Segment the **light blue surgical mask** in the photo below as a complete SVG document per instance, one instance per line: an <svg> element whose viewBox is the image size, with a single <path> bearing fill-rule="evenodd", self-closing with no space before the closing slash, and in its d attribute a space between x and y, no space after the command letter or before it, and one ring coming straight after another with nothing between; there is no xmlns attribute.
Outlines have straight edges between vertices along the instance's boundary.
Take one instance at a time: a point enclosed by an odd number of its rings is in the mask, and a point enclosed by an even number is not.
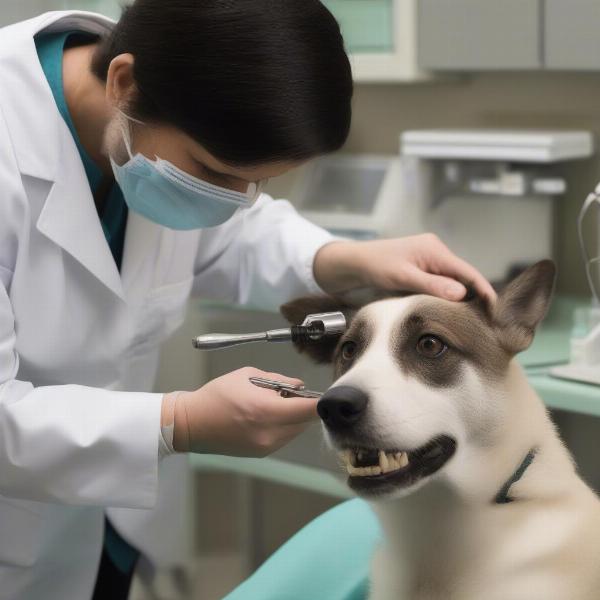
<svg viewBox="0 0 600 600"><path fill-rule="evenodd" d="M154 161L140 153L132 154L129 130L121 123L124 142L130 159L124 165L119 165L110 157L113 172L129 208L133 211L160 225L176 230L189 230L213 227L222 224L232 217L237 210L250 207L260 194L263 182L250 183L246 193L241 193L214 185L192 176L167 161L157 157ZM128 120L142 123L122 113L123 117Z"/></svg>

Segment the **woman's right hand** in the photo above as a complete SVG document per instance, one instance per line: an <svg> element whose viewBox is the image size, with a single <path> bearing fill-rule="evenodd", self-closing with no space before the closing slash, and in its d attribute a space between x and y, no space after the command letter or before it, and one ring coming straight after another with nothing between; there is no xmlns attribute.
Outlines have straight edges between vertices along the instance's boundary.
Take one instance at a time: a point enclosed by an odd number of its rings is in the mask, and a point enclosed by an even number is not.
<svg viewBox="0 0 600 600"><path fill-rule="evenodd" d="M310 422L318 418L316 407L318 399L294 397L283 398L275 391L258 387L249 382L249 377L262 377L294 384L302 384L299 380L249 367L245 367L215 379L194 392L184 392L166 396L174 404L174 427L173 446L177 452L189 452L251 457L265 457L289 442L303 431Z"/></svg>

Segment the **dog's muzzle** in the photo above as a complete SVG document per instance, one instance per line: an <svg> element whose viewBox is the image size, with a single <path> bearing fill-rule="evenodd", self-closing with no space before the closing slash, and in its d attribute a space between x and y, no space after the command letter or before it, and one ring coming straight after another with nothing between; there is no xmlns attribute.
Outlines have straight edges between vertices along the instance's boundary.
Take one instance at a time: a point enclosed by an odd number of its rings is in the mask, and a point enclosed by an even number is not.
<svg viewBox="0 0 600 600"><path fill-rule="evenodd" d="M344 466L348 473L348 484L357 494L369 497L382 495L402 488L406 489L441 469L456 451L456 440L450 436L441 433L419 447L405 448L387 448L379 446L379 442L361 427L366 420L369 397L367 393L356 387L340 385L329 389L321 398L317 405L317 411L327 429L335 439L335 446Z"/></svg>
<svg viewBox="0 0 600 600"><path fill-rule="evenodd" d="M368 395L360 389L349 386L338 386L329 389L321 398L317 405L317 411L324 424L331 430L335 432L347 430L359 422L365 413L368 403Z"/></svg>

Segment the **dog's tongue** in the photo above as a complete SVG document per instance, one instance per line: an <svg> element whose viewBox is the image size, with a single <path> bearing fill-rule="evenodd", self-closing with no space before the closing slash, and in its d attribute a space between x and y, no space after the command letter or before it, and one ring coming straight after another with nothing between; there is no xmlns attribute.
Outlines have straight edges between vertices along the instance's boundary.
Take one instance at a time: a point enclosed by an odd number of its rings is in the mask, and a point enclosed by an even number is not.
<svg viewBox="0 0 600 600"><path fill-rule="evenodd" d="M361 449L356 452L356 467L364 467L376 465L379 465L379 451L376 449Z"/></svg>

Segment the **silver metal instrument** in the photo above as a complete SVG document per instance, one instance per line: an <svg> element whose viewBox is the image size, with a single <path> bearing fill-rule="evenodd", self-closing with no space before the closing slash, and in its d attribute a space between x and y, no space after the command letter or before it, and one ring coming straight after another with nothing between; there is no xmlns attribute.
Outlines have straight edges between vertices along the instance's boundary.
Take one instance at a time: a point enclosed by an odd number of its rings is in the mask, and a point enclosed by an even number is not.
<svg viewBox="0 0 600 600"><path fill-rule="evenodd" d="M254 342L317 341L325 337L342 335L346 329L346 320L344 314L340 312L309 314L301 325L295 325L289 328L276 329L264 332L244 334L231 334L217 333L198 336L193 341L193 345L196 349L205 350L217 350Z"/></svg>
<svg viewBox="0 0 600 600"><path fill-rule="evenodd" d="M252 377L248 380L256 386L276 391L283 397L293 397L320 398L323 394L323 393L306 389L304 385L295 385L289 384L279 381L256 377Z"/></svg>

